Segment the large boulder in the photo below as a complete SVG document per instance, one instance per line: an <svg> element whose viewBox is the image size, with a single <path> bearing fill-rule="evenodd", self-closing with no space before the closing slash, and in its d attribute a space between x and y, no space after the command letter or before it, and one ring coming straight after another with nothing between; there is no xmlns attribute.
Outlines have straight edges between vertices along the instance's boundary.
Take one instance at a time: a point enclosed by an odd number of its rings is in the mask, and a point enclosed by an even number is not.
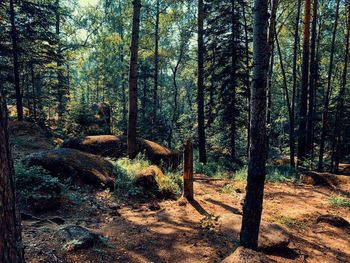
<svg viewBox="0 0 350 263"><path fill-rule="evenodd" d="M144 189L148 191L156 192L159 188L157 180L157 177L163 177L164 175L162 171L156 166L152 165L138 173L136 176L135 181L135 185Z"/></svg>
<svg viewBox="0 0 350 263"><path fill-rule="evenodd" d="M276 262L276 261L269 259L265 254L249 249L242 247L238 247L233 253L222 261L222 263L271 263Z"/></svg>
<svg viewBox="0 0 350 263"><path fill-rule="evenodd" d="M62 147L67 148L71 148L98 155L111 157L118 158L127 156L127 136L101 135L96 136L88 136L84 138L71 138L67 140L63 143ZM145 139L137 138L137 153L144 153L147 159L149 159L152 163L156 165L160 165L164 166L168 168L176 168L179 164L181 160L181 155L179 152L171 150L154 142Z"/></svg>
<svg viewBox="0 0 350 263"><path fill-rule="evenodd" d="M57 231L56 235L58 239L59 240L63 243L63 247L65 250L72 251L76 251L76 250L89 248L100 242L100 236L83 227L76 225L69 225Z"/></svg>
<svg viewBox="0 0 350 263"><path fill-rule="evenodd" d="M324 223L340 228L350 229L350 223L342 217L328 214L324 215L322 215L317 218L316 222L319 223Z"/></svg>
<svg viewBox="0 0 350 263"><path fill-rule="evenodd" d="M40 166L51 173L54 176L61 178L66 178L70 177L77 181L83 181L89 184L96 186L108 187L113 190L115 182L114 173L114 166L108 161L98 156L71 149L63 149L58 149L40 152L32 154L23 160L28 166Z"/></svg>
<svg viewBox="0 0 350 263"><path fill-rule="evenodd" d="M300 179L301 183L310 185L319 186L324 186L333 189L340 189L345 191L349 191L350 189L350 176L339 175L328 173L321 173L312 171L308 171L301 174Z"/></svg>

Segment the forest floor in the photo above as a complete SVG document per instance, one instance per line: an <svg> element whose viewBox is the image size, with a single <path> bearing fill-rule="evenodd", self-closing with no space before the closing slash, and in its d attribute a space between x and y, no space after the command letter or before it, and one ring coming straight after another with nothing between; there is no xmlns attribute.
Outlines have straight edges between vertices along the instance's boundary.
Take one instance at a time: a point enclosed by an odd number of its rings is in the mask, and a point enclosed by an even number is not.
<svg viewBox="0 0 350 263"><path fill-rule="evenodd" d="M244 181L220 180L201 180L194 183L195 201L190 203L183 200L165 200L133 198L121 194L117 195L107 190L98 190L89 186L73 186L69 188L59 209L41 214L31 218L22 218L26 263L54 263L155 262L219 262L234 251L238 244L242 213L242 202L245 188ZM329 262L350 263L350 229L338 228L322 223L317 223L318 216L327 214L336 215L350 221L350 207L336 207L329 202L338 194L327 188L289 183L267 183L265 188L263 222L278 224L290 235L290 243L287 250L271 253L267 256L277 262ZM103 236L102 242L90 248L73 251L65 249L57 234L57 230L70 225L79 225ZM20 133L11 139L18 143L12 148L15 161L33 152L52 148L46 142L46 138L40 134L35 137L27 135L36 133L34 128L28 131L21 126L15 131L16 125L10 131ZM348 184L343 192L350 193Z"/></svg>
<svg viewBox="0 0 350 263"><path fill-rule="evenodd" d="M88 187L72 189L70 193L77 199L77 203L66 202L58 211L42 214L39 218L61 217L64 221L64 225L57 225L51 222L34 220L23 221L23 231L26 259L28 263L45 262L155 262L219 262L233 251L238 242L241 219L244 183L215 180L195 182L195 202L189 203L179 200L144 200L119 197L108 191L99 191ZM319 215L326 214L339 215L350 222L350 210L346 208L333 208L328 201L334 194L331 190L296 184L267 183L265 193L263 221L280 224L289 233L291 240L288 250L267 255L272 259L278 262L350 262L350 230L342 229L321 223L316 224L316 219ZM65 251L55 236L56 230L70 224L78 224L106 237L104 244L92 248L75 251ZM234 189L233 193L223 193L223 189L227 189L227 183Z"/></svg>

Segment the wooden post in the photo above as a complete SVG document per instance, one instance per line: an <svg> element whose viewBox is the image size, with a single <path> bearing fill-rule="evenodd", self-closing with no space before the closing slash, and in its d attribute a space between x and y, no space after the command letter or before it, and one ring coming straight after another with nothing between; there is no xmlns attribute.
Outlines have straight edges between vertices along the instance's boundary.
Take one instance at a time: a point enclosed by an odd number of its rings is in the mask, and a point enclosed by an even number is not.
<svg viewBox="0 0 350 263"><path fill-rule="evenodd" d="M194 193L193 192L193 152L192 143L188 140L186 140L184 144L184 174L183 172L184 179L184 190L183 195L186 199L191 200L193 200Z"/></svg>

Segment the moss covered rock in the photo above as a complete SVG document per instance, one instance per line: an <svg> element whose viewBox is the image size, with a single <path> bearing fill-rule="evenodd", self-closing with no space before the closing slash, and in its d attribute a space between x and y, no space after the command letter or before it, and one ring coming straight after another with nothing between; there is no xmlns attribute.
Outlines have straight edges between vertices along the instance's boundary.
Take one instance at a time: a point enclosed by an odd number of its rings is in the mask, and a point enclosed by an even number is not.
<svg viewBox="0 0 350 263"><path fill-rule="evenodd" d="M113 188L115 183L114 166L108 161L98 156L71 149L63 149L57 149L35 153L24 159L25 163L30 166L40 166L51 173L54 176L61 178L67 178L71 177L75 181L82 181L91 185L105 187Z"/></svg>
<svg viewBox="0 0 350 263"><path fill-rule="evenodd" d="M67 148L71 148L98 155L111 157L118 158L127 156L127 136L101 135L97 136L87 136L83 138L79 138L75 137L67 140L63 143L62 147ZM152 164L159 165L169 168L176 168L179 164L181 160L181 153L167 148L154 142L139 138L137 140L137 153L144 153L146 157Z"/></svg>

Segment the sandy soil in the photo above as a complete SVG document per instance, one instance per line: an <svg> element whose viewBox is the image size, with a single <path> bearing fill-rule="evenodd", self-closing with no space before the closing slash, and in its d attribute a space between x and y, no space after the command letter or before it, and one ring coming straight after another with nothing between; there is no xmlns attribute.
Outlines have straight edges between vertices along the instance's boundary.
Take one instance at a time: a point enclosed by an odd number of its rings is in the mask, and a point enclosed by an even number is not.
<svg viewBox="0 0 350 263"><path fill-rule="evenodd" d="M195 185L195 202L189 203L182 200L141 200L117 197L108 192L89 189L75 189L74 193L79 193L79 205L68 202L58 211L40 215L41 218L62 217L65 221L65 225L76 224L86 227L106 237L105 243L88 249L71 252L62 250L62 245L55 238L55 233L61 226L47 222L41 222L37 220L23 221L24 240L27 262L67 262L72 263L85 262L219 262L233 251L238 244L244 184L236 182L230 182L236 191L232 194L225 194L221 191L228 181L197 181ZM320 214L338 215L350 221L350 210L343 208L331 208L328 199L334 194L330 190L309 186L289 184L268 184L266 185L263 221L280 224L291 236L291 242L287 251L276 251L268 256L278 262L350 262L350 231L315 222Z"/></svg>

